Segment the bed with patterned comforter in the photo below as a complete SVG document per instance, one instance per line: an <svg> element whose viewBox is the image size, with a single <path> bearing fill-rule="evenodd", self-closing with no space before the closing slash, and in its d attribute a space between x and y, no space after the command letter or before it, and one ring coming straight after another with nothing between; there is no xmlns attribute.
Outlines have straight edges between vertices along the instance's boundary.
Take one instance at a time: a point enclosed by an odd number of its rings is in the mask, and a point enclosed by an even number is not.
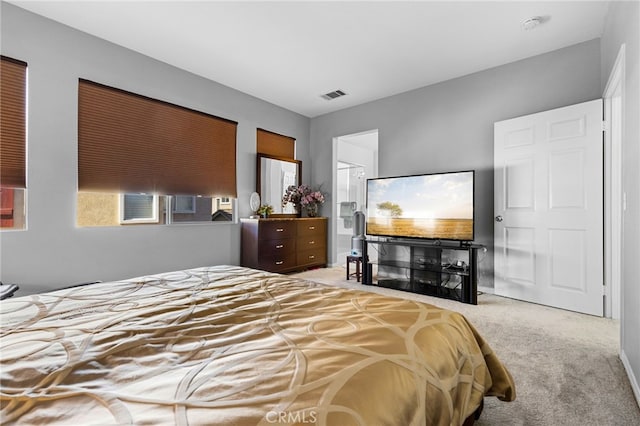
<svg viewBox="0 0 640 426"><path fill-rule="evenodd" d="M212 266L100 284L96 284L0 301L0 399L2 424L90 425L130 424L145 425L259 425L288 424L349 425L458 425L474 414L486 395L507 401L515 399L515 388L510 374L476 330L460 314L423 303L361 291L338 288L282 275L234 266Z"/></svg>

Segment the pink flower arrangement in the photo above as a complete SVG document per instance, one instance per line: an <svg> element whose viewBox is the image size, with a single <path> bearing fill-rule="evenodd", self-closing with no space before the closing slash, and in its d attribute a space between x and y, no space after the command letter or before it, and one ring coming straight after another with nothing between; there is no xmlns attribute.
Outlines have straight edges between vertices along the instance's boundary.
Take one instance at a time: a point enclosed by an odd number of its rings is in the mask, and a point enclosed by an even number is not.
<svg viewBox="0 0 640 426"><path fill-rule="evenodd" d="M304 196L301 201L302 206L305 206L309 204L320 204L324 203L325 199L323 194L319 191L314 191Z"/></svg>
<svg viewBox="0 0 640 426"><path fill-rule="evenodd" d="M315 204L322 204L325 200L324 194L318 190L314 191L308 185L300 185L298 186L292 185L287 188L282 199L282 207L284 208L288 203L292 203L304 207Z"/></svg>

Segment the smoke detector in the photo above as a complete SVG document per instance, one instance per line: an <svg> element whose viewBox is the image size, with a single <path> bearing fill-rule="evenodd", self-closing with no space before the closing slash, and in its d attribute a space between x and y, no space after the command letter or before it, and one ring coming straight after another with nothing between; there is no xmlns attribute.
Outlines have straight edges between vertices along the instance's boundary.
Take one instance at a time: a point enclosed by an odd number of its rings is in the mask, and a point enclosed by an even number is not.
<svg viewBox="0 0 640 426"><path fill-rule="evenodd" d="M535 16L527 19L522 22L522 28L525 30L532 30L542 23L543 22L543 18L539 16Z"/></svg>

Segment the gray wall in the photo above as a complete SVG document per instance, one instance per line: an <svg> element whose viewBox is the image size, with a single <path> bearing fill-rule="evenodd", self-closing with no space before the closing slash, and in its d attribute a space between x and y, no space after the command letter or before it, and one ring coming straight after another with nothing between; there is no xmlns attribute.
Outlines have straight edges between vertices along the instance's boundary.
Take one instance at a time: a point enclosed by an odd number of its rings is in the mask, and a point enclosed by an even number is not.
<svg viewBox="0 0 640 426"><path fill-rule="evenodd" d="M600 40L593 40L573 46L373 102L311 119L311 155L313 159L312 183L331 182L332 138L372 129L379 129L379 176L386 176L474 169L476 173L475 213L476 225L476 242L485 244L489 250L480 264L480 285L493 288L493 122L600 98Z"/></svg>
<svg viewBox="0 0 640 426"><path fill-rule="evenodd" d="M5 282L19 283L22 295L49 290L70 284L94 280L111 280L158 272L212 264L239 264L239 224L213 224L95 228L79 228L75 227L77 175L77 78L88 79L233 120L238 122L237 158L239 215L249 215L248 199L255 186L255 129L259 127L297 138L297 158L309 164L309 119L250 96L41 17L6 3L2 3L1 29L2 54L28 62L28 230L4 231L0 234L0 279ZM303 166L303 181L309 181L309 169Z"/></svg>
<svg viewBox="0 0 640 426"><path fill-rule="evenodd" d="M640 258L640 76L640 34L639 30L640 14L640 2L612 2L610 8L601 42L602 50L602 92L604 90L621 45L626 44L625 53L626 57L624 87L624 121L622 155L623 159L622 176L623 191L627 193L627 209L623 212L622 275L621 357L635 386L636 397L640 404L640 283L638 277L638 262Z"/></svg>

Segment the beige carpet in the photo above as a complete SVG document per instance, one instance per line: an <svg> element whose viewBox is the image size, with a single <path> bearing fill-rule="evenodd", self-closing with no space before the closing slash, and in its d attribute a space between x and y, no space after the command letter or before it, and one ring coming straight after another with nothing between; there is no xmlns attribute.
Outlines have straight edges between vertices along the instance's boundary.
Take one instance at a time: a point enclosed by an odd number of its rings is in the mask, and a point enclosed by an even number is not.
<svg viewBox="0 0 640 426"><path fill-rule="evenodd" d="M517 401L506 403L493 398L486 398L484 412L476 424L480 426L507 425L591 425L640 426L640 411L619 356L619 321L590 316L487 294L479 294L477 306L437 298L359 284L352 278L347 282L345 268L336 267L308 271L294 275L313 281L345 287L353 288L422 301L459 312L465 315L485 338L513 375L516 385Z"/></svg>

